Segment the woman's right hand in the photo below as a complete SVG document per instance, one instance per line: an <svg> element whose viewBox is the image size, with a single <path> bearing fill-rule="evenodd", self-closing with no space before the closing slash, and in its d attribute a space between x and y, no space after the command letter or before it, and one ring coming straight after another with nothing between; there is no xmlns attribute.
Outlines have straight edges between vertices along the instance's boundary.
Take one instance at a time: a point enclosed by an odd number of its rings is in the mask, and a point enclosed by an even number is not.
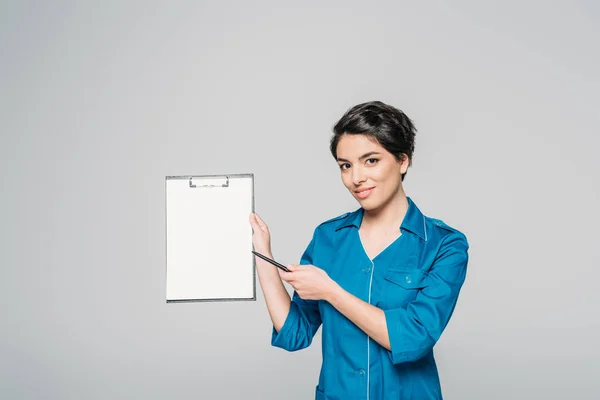
<svg viewBox="0 0 600 400"><path fill-rule="evenodd" d="M256 266L259 280L271 320L275 329L279 331L284 324L291 306L291 299L289 294L283 283L280 269L257 257L256 258ZM272 258L269 228L265 222L255 213L250 213L249 220L253 230L252 240L255 251L268 257Z"/></svg>
<svg viewBox="0 0 600 400"><path fill-rule="evenodd" d="M270 235L268 227L264 221L260 217L257 213L252 213L249 219L253 230L253 234L252 239L255 251L264 255L267 255L271 253L270 239Z"/></svg>

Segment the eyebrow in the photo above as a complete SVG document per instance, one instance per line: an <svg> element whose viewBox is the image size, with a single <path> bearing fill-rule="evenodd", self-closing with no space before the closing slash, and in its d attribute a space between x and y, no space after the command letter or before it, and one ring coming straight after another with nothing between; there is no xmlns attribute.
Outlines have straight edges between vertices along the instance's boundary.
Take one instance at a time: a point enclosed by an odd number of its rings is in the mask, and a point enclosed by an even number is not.
<svg viewBox="0 0 600 400"><path fill-rule="evenodd" d="M359 157L359 160L361 160L373 155L378 155L381 153L374 151L365 154ZM340 161L348 162L350 161L343 158L337 158L338 163Z"/></svg>

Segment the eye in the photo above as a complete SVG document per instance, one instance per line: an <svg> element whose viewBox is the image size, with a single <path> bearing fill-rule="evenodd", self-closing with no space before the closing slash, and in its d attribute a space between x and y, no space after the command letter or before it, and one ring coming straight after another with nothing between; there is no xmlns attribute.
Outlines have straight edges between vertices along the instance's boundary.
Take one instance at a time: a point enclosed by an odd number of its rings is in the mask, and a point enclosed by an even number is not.
<svg viewBox="0 0 600 400"><path fill-rule="evenodd" d="M369 163L369 161L371 166L372 165L373 165L377 163L378 161L378 159L376 158L371 158L366 161ZM370 161L371 161L372 161L371 163Z"/></svg>
<svg viewBox="0 0 600 400"><path fill-rule="evenodd" d="M348 169L344 167L347 166L348 166L349 169L350 164L346 163L342 163L344 164L340 164L339 166L341 170L343 170Z"/></svg>

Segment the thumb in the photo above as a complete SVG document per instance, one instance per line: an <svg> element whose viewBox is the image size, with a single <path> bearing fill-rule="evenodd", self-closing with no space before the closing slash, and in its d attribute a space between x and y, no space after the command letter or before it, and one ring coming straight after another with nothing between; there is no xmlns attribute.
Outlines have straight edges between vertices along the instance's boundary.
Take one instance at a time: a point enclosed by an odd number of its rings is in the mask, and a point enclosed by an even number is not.
<svg viewBox="0 0 600 400"><path fill-rule="evenodd" d="M257 213L253 213L254 216L256 221L261 228L267 227L264 221L262 219Z"/></svg>
<svg viewBox="0 0 600 400"><path fill-rule="evenodd" d="M297 266L296 264L288 264L290 265L286 265L286 266L290 272L292 272L296 271L298 267Z"/></svg>
<svg viewBox="0 0 600 400"><path fill-rule="evenodd" d="M251 215L250 213L249 220L250 224L253 229L253 231L255 231L259 228L257 223L256 218L254 213L252 213Z"/></svg>

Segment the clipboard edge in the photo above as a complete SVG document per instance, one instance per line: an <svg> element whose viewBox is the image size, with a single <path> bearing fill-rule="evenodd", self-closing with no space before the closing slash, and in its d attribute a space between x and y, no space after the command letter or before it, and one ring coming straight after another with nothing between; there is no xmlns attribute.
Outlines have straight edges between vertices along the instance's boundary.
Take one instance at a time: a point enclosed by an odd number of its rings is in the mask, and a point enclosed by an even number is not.
<svg viewBox="0 0 600 400"><path fill-rule="evenodd" d="M167 304L172 303L186 303L209 302L228 302L251 301L257 301L256 296L248 298L220 298L198 299L167 299L166 302Z"/></svg>
<svg viewBox="0 0 600 400"><path fill-rule="evenodd" d="M202 302L212 302L243 301L257 301L256 272L256 257L252 257L252 269L253 291L253 296L249 298L227 298L205 299L167 299L166 296L168 272L167 263L168 263L167 246L168 242L166 232L168 220L167 212L167 181L177 179L189 179L195 177L200 177L217 178L222 177L247 178L251 178L251 210L253 214L255 211L255 173L237 173L235 174L199 175L165 175L164 197L165 213L164 227L165 231L165 257L164 261L165 271L165 288L164 297L167 303Z"/></svg>
<svg viewBox="0 0 600 400"><path fill-rule="evenodd" d="M227 177L242 178L246 178L250 177L254 182L254 173L242 173L230 174L225 173L221 174L197 175L166 175L165 178L167 180L181 179L198 178L220 178Z"/></svg>

